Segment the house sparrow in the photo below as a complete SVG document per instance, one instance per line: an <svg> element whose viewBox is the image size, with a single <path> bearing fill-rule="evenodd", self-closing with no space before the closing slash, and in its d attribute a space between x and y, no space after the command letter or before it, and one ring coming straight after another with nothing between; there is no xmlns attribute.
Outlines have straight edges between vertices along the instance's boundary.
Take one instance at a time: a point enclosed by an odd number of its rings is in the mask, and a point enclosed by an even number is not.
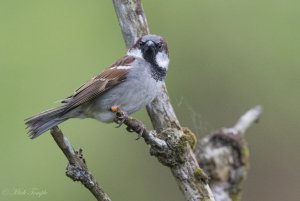
<svg viewBox="0 0 300 201"><path fill-rule="evenodd" d="M145 35L139 38L135 44L130 48L125 56L114 63L97 76L88 81L76 90L73 95L63 100L61 106L46 111L38 114L25 120L30 138L34 139L55 126L71 118L91 118L108 123L114 121L115 114L112 110L119 108L128 114L132 114L148 104L157 96L167 72L169 61L168 47L165 39L157 35Z"/></svg>

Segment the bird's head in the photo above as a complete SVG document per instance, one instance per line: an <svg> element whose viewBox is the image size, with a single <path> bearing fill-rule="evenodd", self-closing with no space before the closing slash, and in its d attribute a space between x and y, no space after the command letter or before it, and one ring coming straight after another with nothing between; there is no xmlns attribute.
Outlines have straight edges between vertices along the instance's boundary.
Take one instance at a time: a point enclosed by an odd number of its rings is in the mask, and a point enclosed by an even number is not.
<svg viewBox="0 0 300 201"><path fill-rule="evenodd" d="M168 48L166 40L162 37L157 35L153 35L149 34L150 35L145 35L138 39L134 45L129 49L128 54L128 55L145 59L148 62L152 65L156 67L163 68L161 69L167 70L169 62L169 55Z"/></svg>

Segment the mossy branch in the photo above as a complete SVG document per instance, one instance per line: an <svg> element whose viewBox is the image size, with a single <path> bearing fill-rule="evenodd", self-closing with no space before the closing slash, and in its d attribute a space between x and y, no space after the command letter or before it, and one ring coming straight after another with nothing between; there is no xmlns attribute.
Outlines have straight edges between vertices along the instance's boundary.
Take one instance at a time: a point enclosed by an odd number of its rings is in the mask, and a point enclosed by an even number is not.
<svg viewBox="0 0 300 201"><path fill-rule="evenodd" d="M244 114L238 121L234 127L230 128L223 128L215 131L200 140L195 151L198 162L210 179L209 183L216 201L238 201L241 199L242 187L242 183L245 181L249 165L249 150L244 134L249 127L261 117L262 110L261 106L256 106Z"/></svg>
<svg viewBox="0 0 300 201"><path fill-rule="evenodd" d="M261 108L257 107L251 110L244 115L233 128L219 130L201 140L196 149L196 156L193 151L197 140L194 135L188 128L182 128L171 105L165 83L161 89L159 96L153 102L147 106L147 110L155 131L143 130L142 135L146 143L150 145L150 154L156 156L159 161L164 165L169 167L178 185L186 200L191 201L235 201L240 199L241 191L241 184L244 179L247 172L249 152L243 136L246 130L261 114ZM69 162L66 172L66 175L75 181L80 181L95 197L98 201L110 201L110 199L88 170L85 160L82 154L82 150L75 151L67 139L58 127L53 127L51 131L52 136L65 155ZM147 21L140 0L113 0L114 5L125 42L127 48L131 47L135 40L145 34L149 33ZM124 122L130 129L140 134L140 128L145 126L138 121L128 117Z"/></svg>
<svg viewBox="0 0 300 201"><path fill-rule="evenodd" d="M168 146L163 150L151 148L150 153L156 156L161 163L169 167L176 180L178 185L186 200L193 201L210 201L214 200L213 196L209 187L205 180L199 179L195 176L194 172L200 169L192 149L177 118L173 108L170 102L165 83L163 85L159 94L155 100L150 104L147 107L148 114L157 133L158 133L156 137L165 142ZM125 42L127 48L130 48L139 37L149 33L147 22L140 0L113 0L115 9Z"/></svg>

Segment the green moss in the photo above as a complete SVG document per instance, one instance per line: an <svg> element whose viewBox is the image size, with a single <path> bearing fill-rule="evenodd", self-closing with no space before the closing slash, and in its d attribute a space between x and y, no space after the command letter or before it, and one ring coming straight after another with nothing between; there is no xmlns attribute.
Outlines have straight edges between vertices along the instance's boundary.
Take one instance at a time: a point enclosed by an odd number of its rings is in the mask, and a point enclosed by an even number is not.
<svg viewBox="0 0 300 201"><path fill-rule="evenodd" d="M186 153L188 145L189 143L193 148L196 144L196 140L195 136L189 129L185 128L182 136L178 137L180 131L170 128L168 128L157 134L158 138L165 141L168 145L169 149L165 150L158 150L153 147L150 150L151 155L155 155L161 163L167 166L172 167L176 166L176 165L184 163L186 160Z"/></svg>
<svg viewBox="0 0 300 201"><path fill-rule="evenodd" d="M184 155L186 151L187 145L187 140L185 136L182 136L178 141L176 144L175 149L176 152L175 152L177 156L176 155L177 160L179 163L183 163L185 161L184 159Z"/></svg>
<svg viewBox="0 0 300 201"><path fill-rule="evenodd" d="M176 148L179 154L181 155L185 153L187 140L185 136L182 136L179 140L176 146Z"/></svg>
<svg viewBox="0 0 300 201"><path fill-rule="evenodd" d="M244 144L241 151L242 151L242 162L246 165L244 166L249 167L250 150L249 149L247 145L248 144Z"/></svg>
<svg viewBox="0 0 300 201"><path fill-rule="evenodd" d="M184 127L183 129L184 135L180 137L180 138L176 144L175 148L177 157L179 163L183 163L185 159L184 158L184 154L186 153L187 147L187 143L194 149L196 145L197 140L195 134L188 128Z"/></svg>
<svg viewBox="0 0 300 201"><path fill-rule="evenodd" d="M206 184L208 183L208 177L204 171L200 168L196 168L194 171L194 175L195 179L202 182Z"/></svg>
<svg viewBox="0 0 300 201"><path fill-rule="evenodd" d="M192 149L195 149L197 142L197 138L195 134L188 128L187 127L183 127L183 131L186 137L186 138Z"/></svg>
<svg viewBox="0 0 300 201"><path fill-rule="evenodd" d="M177 130L171 129L166 129L157 135L157 137L165 141L168 145L169 149L161 150L155 149L155 147L150 148L150 153L153 155L157 156L158 160L163 164L169 167L173 167L179 164L181 164L185 162L185 155L187 148L187 139L185 135L184 135L179 138L178 137Z"/></svg>
<svg viewBox="0 0 300 201"><path fill-rule="evenodd" d="M231 193L230 196L232 200L233 201L240 201L241 199L241 192L236 192L238 193Z"/></svg>

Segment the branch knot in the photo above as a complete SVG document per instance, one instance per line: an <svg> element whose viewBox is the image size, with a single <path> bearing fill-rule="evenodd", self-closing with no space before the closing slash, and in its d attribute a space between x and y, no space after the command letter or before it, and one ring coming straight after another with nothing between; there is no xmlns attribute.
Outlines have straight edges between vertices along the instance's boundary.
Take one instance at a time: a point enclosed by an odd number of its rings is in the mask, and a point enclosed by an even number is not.
<svg viewBox="0 0 300 201"><path fill-rule="evenodd" d="M160 162L164 165L169 167L173 167L177 165L181 164L185 162L184 157L187 147L187 142L188 142L187 138L183 135L178 135L178 130L172 128L168 128L157 134L157 138L164 141L165 142L167 146L162 148L161 147L151 146L150 150L150 154L157 157Z"/></svg>
<svg viewBox="0 0 300 201"><path fill-rule="evenodd" d="M81 166L76 165L68 164L66 170L66 175L72 179L74 181L78 181L82 182L83 185L89 189L94 187L96 183L95 183L91 177L91 175L86 169L81 167Z"/></svg>

